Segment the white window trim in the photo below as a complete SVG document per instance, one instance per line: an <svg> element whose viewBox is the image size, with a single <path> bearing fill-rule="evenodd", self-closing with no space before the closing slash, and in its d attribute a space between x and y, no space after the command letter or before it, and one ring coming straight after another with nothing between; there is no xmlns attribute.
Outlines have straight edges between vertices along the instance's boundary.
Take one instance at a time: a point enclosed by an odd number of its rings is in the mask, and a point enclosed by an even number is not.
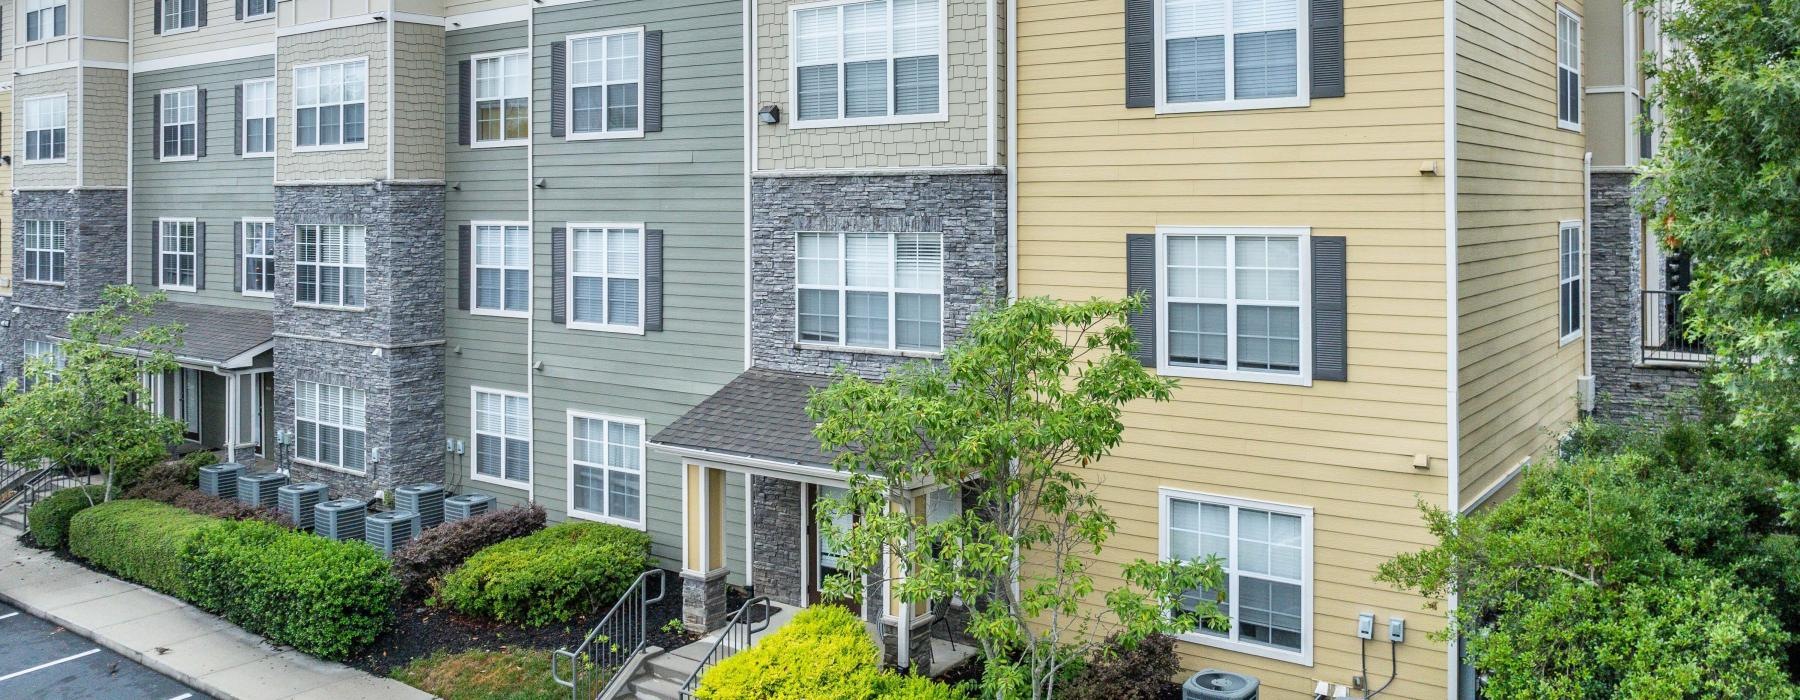
<svg viewBox="0 0 1800 700"><path fill-rule="evenodd" d="M1314 529L1313 508L1246 499L1166 487L1159 488L1158 561L1169 561L1170 500L1185 500L1234 507L1249 509L1294 516L1301 518L1301 606L1302 640L1300 652L1293 652L1253 642L1236 640L1235 615L1229 638L1197 632L1188 632L1175 635L1178 639L1192 643L1312 667L1315 642L1313 616L1316 587L1313 570L1314 556ZM1228 575L1225 612L1228 616L1237 599L1235 580ZM1234 555L1237 547L1236 520L1232 517L1233 534L1230 545Z"/></svg>
<svg viewBox="0 0 1800 700"><path fill-rule="evenodd" d="M248 146L249 132L248 126L249 120L246 98L246 106L242 115L238 115L239 124L235 129L240 132L238 137L240 141L238 145L243 158L274 158L276 148L265 152L251 152ZM243 81L242 86L247 96L249 85L259 83L267 83L270 96L277 105L279 101L278 91L278 79L271 77ZM278 117L279 107L275 106L268 117L272 131L275 127L275 121ZM273 16L273 12L255 18L260 19ZM278 140L274 143L278 148Z"/></svg>
<svg viewBox="0 0 1800 700"><path fill-rule="evenodd" d="M1559 339L1558 344L1559 348L1574 342L1582 337L1587 326L1588 305L1586 297L1588 282L1584 275L1588 257L1587 243L1588 236L1581 220L1563 220L1558 223L1557 233L1556 266L1558 272L1557 295L1558 314L1557 318ZM1579 282L1582 291L1578 296L1578 328L1567 334L1562 334L1562 288L1570 282ZM1575 229L1581 258L1573 277L1564 277L1561 273L1563 250L1563 233L1571 229Z"/></svg>
<svg viewBox="0 0 1800 700"><path fill-rule="evenodd" d="M1157 372L1163 376L1170 376L1304 386L1312 386L1312 330L1311 227L1204 227L1158 226L1156 232L1155 258L1156 280L1155 288L1156 302L1154 311L1157 334ZM1168 306L1166 258L1167 237L1172 235L1226 236L1227 240L1226 286L1233 299L1227 310L1228 360L1234 367L1237 361L1235 281L1235 236L1285 236L1299 238L1299 263L1300 371L1296 374L1288 374L1235 369L1214 369L1171 365L1168 359Z"/></svg>
<svg viewBox="0 0 1800 700"><path fill-rule="evenodd" d="M1154 54L1155 110L1157 114L1189 113L1303 107L1310 105L1310 8L1307 0L1297 0L1297 34L1296 94L1291 97L1232 99L1204 102L1170 102L1167 98L1166 40L1165 0L1154 0ZM1231 50L1232 20L1232 7L1228 4L1224 10L1226 42L1224 69L1228 94L1235 91L1235 78L1233 74L1235 59Z"/></svg>
<svg viewBox="0 0 1800 700"><path fill-rule="evenodd" d="M854 231L807 231L795 231L793 262L794 278L794 343L804 347L837 351L864 352L899 356L940 357L945 350L946 296L945 286L947 254L942 233L910 231L900 232ZM897 241L900 236L909 234L937 236L939 241L940 271L939 285L936 291L939 298L939 333L937 349L898 348L898 294L923 294L923 289L899 287L896 268L898 263ZM890 284L882 290L888 297L888 345L884 347L857 345L849 342L847 293L851 291L870 291L871 287L854 289L848 282L846 236L858 234L886 236L889 242L888 269ZM802 339L799 318L803 287L813 289L832 288L839 292L838 317L839 343ZM837 241L838 283L833 285L803 285L800 281L800 252L799 237L804 234L820 234L836 236Z"/></svg>
<svg viewBox="0 0 1800 700"><path fill-rule="evenodd" d="M1575 114L1578 121L1584 117L1583 110L1585 106L1585 77L1582 73L1582 25L1581 18L1559 3L1556 7L1557 23L1553 35L1556 47L1555 68L1557 75L1552 77L1559 78L1561 69L1570 68L1580 83L1576 92ZM1562 21L1565 17L1574 22L1575 62L1573 66L1568 66L1562 62L1560 52ZM1579 133L1583 130L1580 121L1572 122L1563 120L1560 109L1561 91L1560 80L1557 80L1557 96L1553 103L1556 114L1557 128ZM1636 138L1635 129L1627 129L1626 133L1629 141Z"/></svg>
<svg viewBox="0 0 1800 700"><path fill-rule="evenodd" d="M157 140L157 146L160 156L158 160L162 162L180 162L197 160L200 141L205 138L204 127L199 121L199 112L200 108L198 90L195 86L179 87L160 91L160 110L167 110L169 103L169 96L184 93L192 93L195 105L195 150L193 154L183 155L168 155L162 130L172 126L178 126L188 122L169 122L161 118L161 114L157 114L157 131L154 136Z"/></svg>
<svg viewBox="0 0 1800 700"><path fill-rule="evenodd" d="M638 95L637 126L633 129L610 130L579 132L575 131L573 122L574 108L574 90L578 87L588 87L588 84L576 85L573 80L565 80L564 109L564 138L571 141L613 139L640 138L644 137L645 96L647 88L644 72L644 44L645 26L611 29L567 36L564 40L564 53L566 62L572 54L573 43L578 40L601 39L611 36L634 34L638 36L639 58L639 69L637 77ZM604 128L605 118L603 113L601 122ZM604 82L600 85L617 84Z"/></svg>
<svg viewBox="0 0 1800 700"><path fill-rule="evenodd" d="M290 252L290 260L293 267L290 274L294 274L293 295L293 307L359 312L367 309L368 282L369 278L367 259L367 225L360 224L297 223L294 229L294 250ZM341 226L347 233L350 228L361 228L364 232L364 264L359 266L342 263L302 262L298 260L298 237L299 229L305 227L320 227ZM300 301L297 271L301 264L311 265L316 268L328 267L336 267L340 269L340 299L342 282L341 271L354 268L364 270L364 294L363 303L354 305L344 304L331 304L314 301Z"/></svg>
<svg viewBox="0 0 1800 700"><path fill-rule="evenodd" d="M564 253L566 257L564 268L564 279L556 282L564 285L565 313L566 327L570 329L640 335L645 335L644 316L646 297L646 223L576 223L570 222L565 230ZM632 325L574 321L574 282L577 275L574 266L574 232L578 229L635 229L638 233L638 246L639 268L637 276L638 284L638 324ZM612 275L604 275L604 279L611 279Z"/></svg>
<svg viewBox="0 0 1800 700"><path fill-rule="evenodd" d="M788 103L792 109L792 114L787 120L787 128L791 130L844 127L944 122L949 121L948 108L948 84L949 80L948 59L948 0L938 0L939 17L938 22L938 110L933 113L850 118L841 116L835 119L799 120L799 58L798 15L800 11L861 3L867 0L827 0L790 6L787 19L788 55ZM840 68L837 89L840 115L844 113L843 104L842 35L840 30L839 38L840 54L835 62ZM888 0L889 16L889 63L891 68L893 56L892 45L892 0ZM894 107L892 93L894 77L890 69L888 79L890 110Z"/></svg>
<svg viewBox="0 0 1800 700"><path fill-rule="evenodd" d="M23 99L19 104L19 121L22 127L20 149L25 152L25 157L19 160L26 165L49 164L63 164L68 162L67 155L70 146L68 136L70 131L69 122L69 102L67 92ZM27 136L32 130L27 117L30 105L48 100L61 100L63 107L63 125L65 149L63 157L44 159L30 159L30 151L25 145ZM44 129L36 129L36 131L54 131L55 127Z"/></svg>
<svg viewBox="0 0 1800 700"><path fill-rule="evenodd" d="M292 460L298 463L341 473L366 476L369 472L367 468L372 466L374 449L368 446L367 407L367 391L343 385L330 384L320 381L297 379L294 384L294 399L296 403L292 425L295 437ZM297 405L298 385L303 382L321 386L333 386L343 390L355 390L364 392L365 402L365 415L363 427L357 430L364 434L364 470L358 471L341 466L335 466L299 456L297 435L300 419ZM348 427L340 423L330 423L314 420L315 425L328 426L338 428L340 433Z"/></svg>
<svg viewBox="0 0 1800 700"><path fill-rule="evenodd" d="M469 310L472 315L518 318L530 318L534 304L535 277L533 259L534 237L530 221L471 221L470 260L468 260L470 280L469 293ZM477 304L480 288L478 271L484 267L501 270L501 300L504 307L504 270L521 268L504 265L504 229L508 227L522 227L526 229L527 241L527 263L523 268L527 274L527 307L522 312L502 309L481 309ZM502 248L503 264L496 266L477 265L479 246L479 228L484 227L500 227L502 231Z"/></svg>
<svg viewBox="0 0 1800 700"><path fill-rule="evenodd" d="M34 254L48 254L53 256L60 253L63 257L63 268L64 280L33 279L26 274L19 275L19 281L25 283L52 286L66 286L68 257L67 242L67 225L65 220L37 219L22 219L20 223L20 253L24 258L19 265L27 274L31 268L29 262ZM57 224L62 224L64 229L62 248L34 248L30 244L34 236L28 232L29 225L34 222L53 228ZM45 235L39 232L38 237Z"/></svg>
<svg viewBox="0 0 1800 700"><path fill-rule="evenodd" d="M640 418L612 415L570 409L566 412L565 435L565 445L567 484L566 515L572 518L619 525L647 532L647 475L648 469L647 426L644 420ZM638 446L640 463L638 511L636 521L576 509L574 494L575 490L574 425L577 418L635 425L638 429Z"/></svg>
<svg viewBox="0 0 1800 700"><path fill-rule="evenodd" d="M368 150L370 137L374 130L370 123L372 112L370 108L369 77L368 69L369 59L365 56L297 64L290 67L290 116L294 124L290 147L294 153L354 150ZM354 144L344 144L301 146L298 142L298 111L303 108L298 105L297 94L298 88L297 75L301 69L325 66L335 64L360 64L363 68L364 95L360 102L364 107L364 133L362 141ZM338 102L332 104L339 105L357 104L354 102ZM340 116L340 130L342 125Z"/></svg>
<svg viewBox="0 0 1800 700"><path fill-rule="evenodd" d="M171 27L168 21L170 11L171 2L179 3L183 0L164 0L162 10L162 27L160 32L163 36L193 32L200 28L199 15L202 10L202 5L208 0L195 0L195 23L191 25L178 27ZM174 13L178 18L181 12L178 7Z"/></svg>
<svg viewBox="0 0 1800 700"><path fill-rule="evenodd" d="M242 276L243 284L242 295L247 297L274 298L274 290L264 291L253 291L248 288L249 275L245 264L250 257L249 248L245 241L233 242L245 252L235 263L240 269L235 273ZM246 217L240 220L243 225L239 233L240 237L248 236L250 224L266 224L273 229L275 219L263 217ZM267 258L270 262L271 268L270 273L272 279L274 274L273 266L276 258L272 249Z"/></svg>
<svg viewBox="0 0 1800 700"><path fill-rule="evenodd" d="M67 39L72 36L73 3L68 0L61 1L35 8L29 7L27 3L20 2L17 14L18 40L14 47L36 46L59 40ZM27 29L27 15L34 11L50 11L59 6L65 7L65 31L61 34L51 34L54 30L54 12L48 12L43 16L50 18L48 28L44 29L44 35L34 40L28 38Z"/></svg>
<svg viewBox="0 0 1800 700"><path fill-rule="evenodd" d="M160 289L172 291L193 292L198 291L198 283L205 271L201 267L200 247L203 243L200 238L197 219L193 217L159 217L156 226L157 246L156 250L158 259L153 262L157 271L156 287ZM184 255L180 253L170 253L163 245L165 224L184 224L193 224L195 240L195 252L186 254L193 257L195 264L195 285L176 285L163 283L162 275L167 268L162 265L161 258L166 255Z"/></svg>
<svg viewBox="0 0 1800 700"><path fill-rule="evenodd" d="M470 148L492 148L526 146L530 141L529 132L533 125L533 113L532 60L528 50L521 49L490 52L470 56L470 115ZM508 97L504 96L498 98L502 104L501 119L502 140L485 141L479 140L479 106L482 100L478 98L478 67L481 60L488 59L500 59L503 67L505 58L514 56L523 57L527 65L527 89L525 94L527 121L527 137L508 139L504 138L505 120L504 104Z"/></svg>
<svg viewBox="0 0 1800 700"><path fill-rule="evenodd" d="M468 450L470 455L468 462L471 479L476 481L523 490L527 493L533 493L537 471L535 463L535 408L528 394L512 391L471 385L468 408L469 430ZM479 474L479 455L477 424L477 397L481 394L488 394L525 399L527 404L527 433L525 438L527 458L527 480L521 481L504 478L505 464L501 465L501 477L496 477ZM503 443L502 458L504 460L504 440L515 439L500 433ZM504 401L502 407L502 419L504 422Z"/></svg>
<svg viewBox="0 0 1800 700"><path fill-rule="evenodd" d="M252 21L273 18L276 14L275 9L277 3L273 0L269 0L268 5L269 9L265 12L250 14L250 6L247 1L245 5L245 14L241 19L244 21Z"/></svg>

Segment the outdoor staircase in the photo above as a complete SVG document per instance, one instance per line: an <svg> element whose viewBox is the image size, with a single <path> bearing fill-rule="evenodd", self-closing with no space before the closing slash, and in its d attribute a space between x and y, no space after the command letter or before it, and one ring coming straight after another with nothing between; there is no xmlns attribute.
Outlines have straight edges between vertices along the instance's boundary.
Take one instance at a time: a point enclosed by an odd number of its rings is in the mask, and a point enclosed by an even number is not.
<svg viewBox="0 0 1800 700"><path fill-rule="evenodd" d="M644 661L637 665L625 686L625 690L617 696L618 700L682 700L681 687L698 668L702 657L707 653L708 649L700 645L690 645L666 652L658 648L648 649Z"/></svg>

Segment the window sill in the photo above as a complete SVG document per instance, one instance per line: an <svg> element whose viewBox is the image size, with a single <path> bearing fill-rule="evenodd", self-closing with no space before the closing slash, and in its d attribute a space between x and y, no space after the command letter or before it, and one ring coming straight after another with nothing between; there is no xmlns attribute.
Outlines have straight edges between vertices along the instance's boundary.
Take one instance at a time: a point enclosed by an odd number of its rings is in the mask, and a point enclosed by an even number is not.
<svg viewBox="0 0 1800 700"><path fill-rule="evenodd" d="M948 122L947 111L930 114L871 117L802 120L796 119L789 122L788 128L792 130L873 126L937 123Z"/></svg>
<svg viewBox="0 0 1800 700"><path fill-rule="evenodd" d="M62 288L67 286L66 282L49 281L43 280L21 279L18 284L25 285L32 285Z"/></svg>
<svg viewBox="0 0 1800 700"><path fill-rule="evenodd" d="M294 463L316 468L347 474L359 476L368 476L368 471L359 471L348 469L343 467L330 465L307 459L298 457L292 457Z"/></svg>
<svg viewBox="0 0 1800 700"><path fill-rule="evenodd" d="M1583 333L1580 329L1567 335L1560 337L1558 343L1559 348L1581 339Z"/></svg>
<svg viewBox="0 0 1800 700"><path fill-rule="evenodd" d="M340 306L301 302L294 302L293 308L313 309L318 310L358 313L367 311L367 307L363 306Z"/></svg>
<svg viewBox="0 0 1800 700"><path fill-rule="evenodd" d="M798 350L841 352L856 354L925 359L934 359L943 357L942 351L905 350L876 348L801 342L794 342L791 347Z"/></svg>
<svg viewBox="0 0 1800 700"><path fill-rule="evenodd" d="M529 139L515 139L500 141L495 141L485 142L475 141L470 144L471 149L507 148L514 147L524 147L528 145Z"/></svg>
<svg viewBox="0 0 1800 700"><path fill-rule="evenodd" d="M159 284L157 288L163 291L186 292L190 293L199 291L196 286L167 285L163 284Z"/></svg>
<svg viewBox="0 0 1800 700"><path fill-rule="evenodd" d="M597 514L569 508L565 514L569 517L589 521L616 525L642 531L647 531L642 522Z"/></svg>
<svg viewBox="0 0 1800 700"><path fill-rule="evenodd" d="M640 326L627 326L569 321L564 325L571 330L612 333L634 335L645 335L646 331Z"/></svg>
<svg viewBox="0 0 1800 700"><path fill-rule="evenodd" d="M269 20L273 19L276 15L272 12L266 12L261 14L244 16L241 21L248 22L253 22Z"/></svg>
<svg viewBox="0 0 1800 700"><path fill-rule="evenodd" d="M528 490L532 487L529 481L510 480L502 477L494 477L485 475L475 472L471 472L470 478L474 481L512 488L524 490Z"/></svg>
<svg viewBox="0 0 1800 700"><path fill-rule="evenodd" d="M199 28L197 24L193 26L189 26L171 29L166 27L156 34L158 36L166 36L183 34L197 32Z"/></svg>
<svg viewBox="0 0 1800 700"><path fill-rule="evenodd" d="M359 143L316 146L293 146L293 153L304 153L325 152L359 150L369 150L366 141Z"/></svg>
<svg viewBox="0 0 1800 700"><path fill-rule="evenodd" d="M641 138L645 133L640 129L627 131L579 132L569 131L564 138L569 141L603 140Z"/></svg>
<svg viewBox="0 0 1800 700"><path fill-rule="evenodd" d="M272 152L257 152L255 153L245 153L241 155L242 158L249 159L262 159L273 158L275 154Z"/></svg>
<svg viewBox="0 0 1800 700"><path fill-rule="evenodd" d="M1158 376L1274 384L1309 387L1313 384L1311 376L1305 373L1295 374L1284 374L1237 370L1211 369L1169 365L1165 359L1158 363L1157 372Z"/></svg>
<svg viewBox="0 0 1800 700"><path fill-rule="evenodd" d="M1557 121L1557 128L1561 130L1577 133L1582 133L1582 127L1580 123L1563 121L1559 118Z"/></svg>
<svg viewBox="0 0 1800 700"><path fill-rule="evenodd" d="M258 298L265 298L272 299L274 296L274 291L269 291L265 292L261 291L243 290L240 294L245 297Z"/></svg>
<svg viewBox="0 0 1800 700"><path fill-rule="evenodd" d="M1310 652L1292 652L1252 643L1231 640L1196 632L1188 632L1175 635L1181 641L1260 657L1309 667L1314 666Z"/></svg>
<svg viewBox="0 0 1800 700"><path fill-rule="evenodd" d="M197 155L184 155L182 156L165 156L155 159L159 162L182 162L197 161Z"/></svg>
<svg viewBox="0 0 1800 700"><path fill-rule="evenodd" d="M65 164L68 162L66 158L57 158L59 159L37 160L33 160L27 159L22 161L24 165L38 165L61 164Z"/></svg>
<svg viewBox="0 0 1800 700"><path fill-rule="evenodd" d="M530 311L513 311L475 308L472 307L469 311L471 315L492 317L525 319L530 317Z"/></svg>
<svg viewBox="0 0 1800 700"><path fill-rule="evenodd" d="M1289 108L1301 108L1310 106L1310 96L1254 99L1221 101L1172 103L1159 100L1156 107L1156 114L1173 114Z"/></svg>

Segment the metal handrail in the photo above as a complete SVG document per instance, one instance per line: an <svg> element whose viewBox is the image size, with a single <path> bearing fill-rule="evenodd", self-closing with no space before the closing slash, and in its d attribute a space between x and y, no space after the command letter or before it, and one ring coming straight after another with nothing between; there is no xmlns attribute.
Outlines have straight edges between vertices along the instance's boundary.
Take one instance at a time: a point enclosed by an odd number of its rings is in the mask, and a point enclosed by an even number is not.
<svg viewBox="0 0 1800 700"><path fill-rule="evenodd" d="M1690 318L1686 302L1687 290L1642 290L1643 331L1642 354L1645 360L1703 363L1710 359L1711 351L1704 339L1691 334Z"/></svg>
<svg viewBox="0 0 1800 700"><path fill-rule="evenodd" d="M699 681L706 672L720 661L736 653L749 648L753 642L755 633L763 631L769 626L773 611L770 599L765 596L748 600L729 618L715 643L681 687L681 700L690 700L696 697L695 692ZM760 607L763 613L760 624L756 620L752 610Z"/></svg>
<svg viewBox="0 0 1800 700"><path fill-rule="evenodd" d="M661 601L666 594L665 570L651 569L640 574L604 617L585 637L573 652L564 647L552 652L552 674L554 682L569 688L571 700L579 700L584 655L593 654L596 662L592 666L598 669L614 668L614 673L596 693L595 697L602 697L616 685L623 682L621 669L647 645L648 606ZM647 596L648 582L654 578L657 585L656 596ZM570 670L568 679L562 676L561 666L566 659Z"/></svg>

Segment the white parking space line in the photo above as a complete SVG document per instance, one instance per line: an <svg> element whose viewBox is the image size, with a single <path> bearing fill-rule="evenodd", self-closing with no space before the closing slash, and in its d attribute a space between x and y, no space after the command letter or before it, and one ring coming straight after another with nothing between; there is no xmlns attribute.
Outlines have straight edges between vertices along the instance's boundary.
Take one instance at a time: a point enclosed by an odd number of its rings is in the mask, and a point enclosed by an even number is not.
<svg viewBox="0 0 1800 700"><path fill-rule="evenodd" d="M11 673L0 677L0 683L5 681L21 676L98 653L101 651L98 647L84 652L79 653L22 670Z"/></svg>
<svg viewBox="0 0 1800 700"><path fill-rule="evenodd" d="M169 699L170 700L186 700L193 697L191 693L184 693Z"/></svg>
<svg viewBox="0 0 1800 700"><path fill-rule="evenodd" d="M13 617L17 616L21 613L17 612L11 612L13 613L0 614L0 620L4 620Z"/></svg>

